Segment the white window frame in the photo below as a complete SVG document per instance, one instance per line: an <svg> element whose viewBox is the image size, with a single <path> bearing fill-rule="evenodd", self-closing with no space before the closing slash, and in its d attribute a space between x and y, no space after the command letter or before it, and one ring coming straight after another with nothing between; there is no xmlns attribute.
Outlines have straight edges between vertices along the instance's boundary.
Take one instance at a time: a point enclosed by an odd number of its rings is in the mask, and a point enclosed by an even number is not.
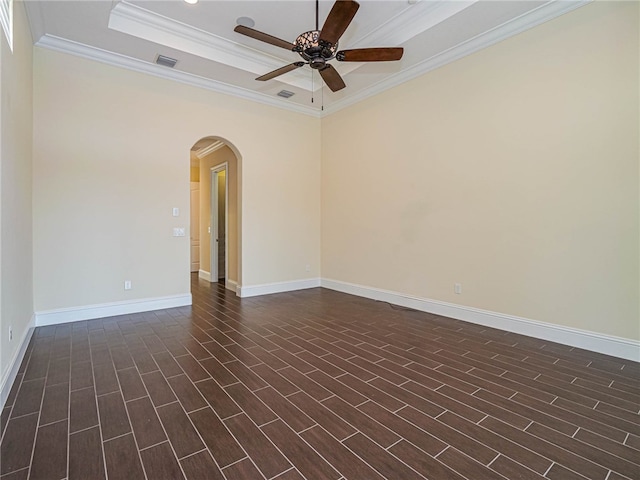
<svg viewBox="0 0 640 480"><path fill-rule="evenodd" d="M0 0L0 23L7 39L10 48L13 53L13 0Z"/></svg>

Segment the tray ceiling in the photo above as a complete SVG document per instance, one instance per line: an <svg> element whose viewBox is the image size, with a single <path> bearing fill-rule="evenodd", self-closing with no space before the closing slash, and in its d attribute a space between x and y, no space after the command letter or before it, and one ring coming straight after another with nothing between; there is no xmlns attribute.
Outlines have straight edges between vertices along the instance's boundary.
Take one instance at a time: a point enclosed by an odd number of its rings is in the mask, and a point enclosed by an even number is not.
<svg viewBox="0 0 640 480"><path fill-rule="evenodd" d="M388 46L403 46L405 51L402 61L367 64L332 62L347 84L346 88L334 93L323 85L318 74L306 66L266 82L255 82L255 77L298 60L299 55L233 32L239 18L248 16L255 24L254 28L292 42L301 33L315 28L315 2L311 0L270 1L266 0L202 0L193 6L180 0L142 1L136 0L46 1L28 0L26 4L35 45L72 54L308 114L320 116L352 104L586 4L588 0L537 1L437 0L363 0L354 20L340 40L340 49ZM158 54L178 60L174 69L155 64ZM319 7L320 25L324 22L333 2L322 0ZM276 95L283 90L293 92L293 97L285 98Z"/></svg>

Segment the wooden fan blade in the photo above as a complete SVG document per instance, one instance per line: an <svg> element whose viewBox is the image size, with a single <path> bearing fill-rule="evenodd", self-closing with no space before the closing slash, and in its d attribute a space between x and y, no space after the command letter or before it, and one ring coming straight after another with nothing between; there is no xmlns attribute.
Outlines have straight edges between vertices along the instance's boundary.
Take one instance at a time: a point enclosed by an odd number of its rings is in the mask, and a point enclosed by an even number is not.
<svg viewBox="0 0 640 480"><path fill-rule="evenodd" d="M337 0L334 4L324 24L319 37L319 40L332 45L336 44L351 22L359 7L358 2L351 0Z"/></svg>
<svg viewBox="0 0 640 480"><path fill-rule="evenodd" d="M403 55L403 48L399 47L390 47L388 48L369 48L346 50L339 51L336 55L336 59L339 61L354 62L365 62L388 61L396 61L401 59Z"/></svg>
<svg viewBox="0 0 640 480"><path fill-rule="evenodd" d="M326 65L326 66L318 71L327 85L333 92L340 90L346 87L344 82L337 70L330 65Z"/></svg>
<svg viewBox="0 0 640 480"><path fill-rule="evenodd" d="M255 79L259 81L264 81L272 79L283 74L291 71L303 66L305 62L295 62L280 68L261 76Z"/></svg>
<svg viewBox="0 0 640 480"><path fill-rule="evenodd" d="M242 34L247 36L261 41L267 43L292 51L294 47L294 44L273 36L248 27L240 25L237 25L234 29L235 32Z"/></svg>

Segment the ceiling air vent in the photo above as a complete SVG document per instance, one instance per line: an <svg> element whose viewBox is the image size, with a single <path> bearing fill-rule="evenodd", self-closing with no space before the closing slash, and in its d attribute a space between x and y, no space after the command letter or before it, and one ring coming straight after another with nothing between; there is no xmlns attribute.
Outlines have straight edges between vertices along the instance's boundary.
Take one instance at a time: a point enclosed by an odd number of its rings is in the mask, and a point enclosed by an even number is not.
<svg viewBox="0 0 640 480"><path fill-rule="evenodd" d="M156 64L167 67L172 68L177 64L177 60L166 56L160 55L159 54L156 58Z"/></svg>
<svg viewBox="0 0 640 480"><path fill-rule="evenodd" d="M285 98L289 98L293 96L295 92L291 92L286 90L282 90L276 94L279 96Z"/></svg>

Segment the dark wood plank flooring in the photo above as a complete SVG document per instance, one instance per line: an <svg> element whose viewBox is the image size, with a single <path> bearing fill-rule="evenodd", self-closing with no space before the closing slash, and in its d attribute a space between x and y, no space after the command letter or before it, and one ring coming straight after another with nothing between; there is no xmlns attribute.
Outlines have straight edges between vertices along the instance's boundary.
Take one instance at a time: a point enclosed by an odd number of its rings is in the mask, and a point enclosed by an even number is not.
<svg viewBox="0 0 640 480"><path fill-rule="evenodd" d="M241 299L218 285L192 278L193 306L37 328L1 416L0 479L206 479L415 479L456 480L510 479L593 480L640 479L640 367L637 363L322 289Z"/></svg>

